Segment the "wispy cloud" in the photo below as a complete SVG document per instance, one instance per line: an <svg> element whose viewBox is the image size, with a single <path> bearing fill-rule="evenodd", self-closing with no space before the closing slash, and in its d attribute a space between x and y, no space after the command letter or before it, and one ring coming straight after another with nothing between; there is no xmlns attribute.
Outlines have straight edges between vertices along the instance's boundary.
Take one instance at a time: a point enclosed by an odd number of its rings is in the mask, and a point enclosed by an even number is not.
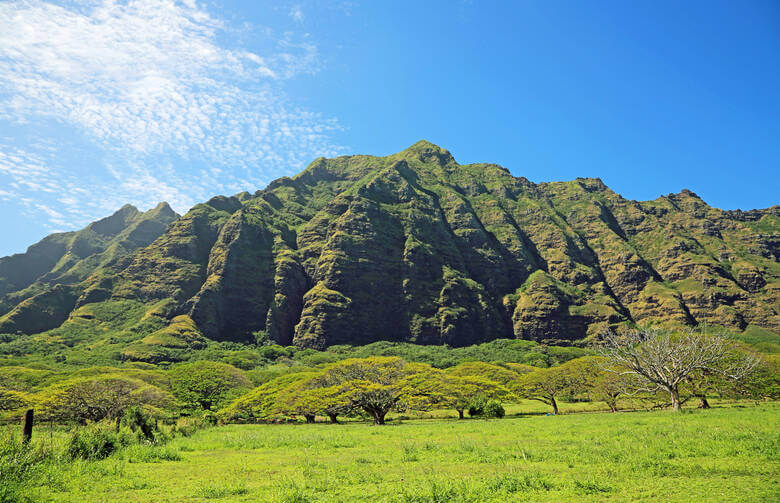
<svg viewBox="0 0 780 503"><path fill-rule="evenodd" d="M126 203L131 202L144 209L164 200L181 211L213 195L214 179L199 176L193 179L178 173L169 166L153 170L139 165L125 165L120 169L108 166L108 172L76 173L62 165L56 154L51 152L30 153L13 147L4 147L0 152L0 175L3 181L0 188L0 201L17 203L21 215L36 219L42 219L41 228L49 232L56 232L80 227L100 217L108 215Z"/></svg>
<svg viewBox="0 0 780 503"><path fill-rule="evenodd" d="M283 82L295 76L315 72L319 65L317 46L303 34L285 33L275 38L273 30L261 30L267 39L262 52L233 44L235 30L195 1L147 0L72 2L16 1L0 2L0 124L34 125L44 121L78 133L77 139L93 148L95 172L85 179L69 165L57 164L58 156L30 145L10 145L0 140L0 172L8 175L8 185L0 183L0 197L22 197L69 188L69 193L60 197L61 211L38 210L52 223L67 225L76 221L76 209L91 218L102 216L102 204L93 209L81 199L82 189L94 196L94 189L110 188L111 196L100 195L115 204L118 197L143 204L148 198L167 199L179 210L218 192L259 188L273 178L296 171L316 156L339 154L340 148L329 139L337 123L291 105L283 91ZM289 15L297 20L295 8Z"/></svg>
<svg viewBox="0 0 780 503"><path fill-rule="evenodd" d="M295 21L301 24L304 20L304 15L302 7L300 5L296 5L291 8L289 15Z"/></svg>

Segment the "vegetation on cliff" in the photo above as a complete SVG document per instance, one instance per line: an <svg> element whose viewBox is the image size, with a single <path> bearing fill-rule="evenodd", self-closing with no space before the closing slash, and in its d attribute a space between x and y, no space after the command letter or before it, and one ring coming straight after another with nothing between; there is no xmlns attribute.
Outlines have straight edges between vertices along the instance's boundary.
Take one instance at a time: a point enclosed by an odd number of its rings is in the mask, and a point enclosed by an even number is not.
<svg viewBox="0 0 780 503"><path fill-rule="evenodd" d="M258 341L318 349L341 344L362 345L381 340L460 347L502 338L524 339L551 344L580 344L607 330L646 325L723 327L772 352L780 329L780 207L745 212L714 209L688 190L644 202L626 200L595 179L536 184L492 164L460 165L443 149L424 140L388 157L352 156L316 160L295 178L280 178L254 194L214 198L177 219L165 204L141 217L128 208L77 233L50 236L23 255L0 259L1 353L20 356L26 351L81 359L88 350L116 359L151 362L180 361L216 343L254 344Z"/></svg>

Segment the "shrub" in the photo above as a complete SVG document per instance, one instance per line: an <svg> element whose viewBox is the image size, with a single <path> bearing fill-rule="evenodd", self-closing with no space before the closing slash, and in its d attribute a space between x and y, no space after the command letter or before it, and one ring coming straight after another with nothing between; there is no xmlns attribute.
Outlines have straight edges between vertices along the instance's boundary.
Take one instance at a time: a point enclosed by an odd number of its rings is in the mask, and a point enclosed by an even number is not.
<svg viewBox="0 0 780 503"><path fill-rule="evenodd" d="M218 422L218 418L216 414L215 413L210 411L203 412L202 419L205 427L206 426L216 426Z"/></svg>
<svg viewBox="0 0 780 503"><path fill-rule="evenodd" d="M479 417L502 418L505 414L505 410L500 402L496 400L487 398L485 395L476 396L469 406L468 410L470 417Z"/></svg>
<svg viewBox="0 0 780 503"><path fill-rule="evenodd" d="M157 430L157 426L149 415L140 407L135 406L128 409L122 418L121 423L124 426L135 432L144 439L151 441L155 441L155 431Z"/></svg>
<svg viewBox="0 0 780 503"><path fill-rule="evenodd" d="M292 356L291 350L282 346L273 344L275 345L270 345L261 347L258 351L261 357L271 361L275 361L277 359L281 356L285 356L288 357Z"/></svg>
<svg viewBox="0 0 780 503"><path fill-rule="evenodd" d="M116 432L111 425L97 423L76 430L67 442L66 449L66 455L72 459L81 459L92 460L103 459L111 455L119 449L132 443L132 435L126 428Z"/></svg>
<svg viewBox="0 0 780 503"><path fill-rule="evenodd" d="M485 395L477 395L472 401L469 405L468 410L469 416L474 417L483 416L485 407L487 404L488 400Z"/></svg>
<svg viewBox="0 0 780 503"><path fill-rule="evenodd" d="M500 402L496 400L489 400L486 404L484 408L483 413L485 417L498 418L503 418L505 414L505 410Z"/></svg>

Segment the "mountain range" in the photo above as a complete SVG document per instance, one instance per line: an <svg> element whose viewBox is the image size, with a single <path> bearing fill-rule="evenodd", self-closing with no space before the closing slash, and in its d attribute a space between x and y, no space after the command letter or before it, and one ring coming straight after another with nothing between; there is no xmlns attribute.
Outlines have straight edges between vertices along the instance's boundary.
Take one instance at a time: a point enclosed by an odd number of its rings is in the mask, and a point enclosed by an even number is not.
<svg viewBox="0 0 780 503"><path fill-rule="evenodd" d="M459 165L448 151L423 140L387 158L362 155L317 159L297 176L279 178L260 191L212 198L180 216L164 202L144 214L129 205L79 231L50 235L21 254L0 258L0 335L0 352L99 350L118 359L154 362L175 360L214 341L254 342L259 340L319 349L336 344L364 344L380 340L461 346L502 338L520 338L555 344L579 344L608 329L639 325L690 326L705 324L740 333L775 336L780 332L780 207L746 211L726 211L711 207L689 189L643 202L624 199L595 177L564 182L534 183L495 164Z"/></svg>

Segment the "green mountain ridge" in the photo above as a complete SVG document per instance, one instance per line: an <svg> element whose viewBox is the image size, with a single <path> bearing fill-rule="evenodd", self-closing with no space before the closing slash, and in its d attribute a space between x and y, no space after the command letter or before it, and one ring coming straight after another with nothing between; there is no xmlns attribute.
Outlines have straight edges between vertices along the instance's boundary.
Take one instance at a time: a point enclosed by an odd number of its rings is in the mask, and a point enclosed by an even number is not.
<svg viewBox="0 0 780 503"><path fill-rule="evenodd" d="M315 160L299 175L277 179L258 192L215 197L176 219L158 206L158 218L147 218L148 242L137 238L139 226L113 234L99 231L113 224L97 222L78 232L106 239L81 239L76 232L50 236L24 254L0 259L0 332L9 334L0 351L20 353L30 340L52 352L78 347L111 351L117 359L150 361L175 360L182 351L196 350L211 341L253 342L258 333L280 344L316 348L339 344L366 344L380 340L463 346L501 338L519 338L559 344L575 343L607 329L636 324L691 325L704 323L759 335L780 333L780 206L746 212L714 209L689 190L644 202L626 200L595 178L535 184L494 164L458 165L449 152L423 140L387 158L362 155ZM81 240L94 244L82 250Z"/></svg>
<svg viewBox="0 0 780 503"><path fill-rule="evenodd" d="M167 225L179 217L166 202L144 213L131 205L125 205L110 216L96 221L79 231L52 234L32 246L24 253L0 258L0 315L5 315L28 300L30 305L38 305L45 299L58 299L71 296L77 289L76 285L84 280L95 271L138 249L149 245L166 230ZM3 327L14 329L14 316L3 316ZM43 315L39 323L32 321L33 327L45 327L49 324ZM23 323L19 330L30 329L30 323ZM37 302L31 299L39 295Z"/></svg>

